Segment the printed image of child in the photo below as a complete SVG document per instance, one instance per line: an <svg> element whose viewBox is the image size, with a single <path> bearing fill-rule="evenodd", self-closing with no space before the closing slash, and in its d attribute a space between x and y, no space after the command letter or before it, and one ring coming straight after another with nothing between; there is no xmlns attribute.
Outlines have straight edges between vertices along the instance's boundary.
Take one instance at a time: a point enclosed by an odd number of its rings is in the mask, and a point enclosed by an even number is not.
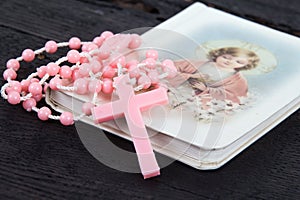
<svg viewBox="0 0 300 200"><path fill-rule="evenodd" d="M248 87L247 81L241 72L244 70L250 70L254 68L258 65L260 58L253 52L246 49L235 47L227 47L225 48L221 48L210 51L207 56L208 60L183 60L175 61L175 65L178 71L178 75L170 82L173 87L171 91L177 100L179 104L189 104L195 100L195 98L199 98L202 103L205 103L213 99L218 100L228 100L234 103L240 104L240 97L247 97Z"/></svg>

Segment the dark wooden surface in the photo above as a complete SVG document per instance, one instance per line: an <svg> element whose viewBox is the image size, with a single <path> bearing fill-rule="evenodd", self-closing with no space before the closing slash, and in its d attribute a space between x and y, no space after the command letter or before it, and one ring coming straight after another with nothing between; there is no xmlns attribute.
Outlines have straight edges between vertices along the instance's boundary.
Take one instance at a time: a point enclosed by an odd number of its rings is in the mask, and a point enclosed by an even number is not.
<svg viewBox="0 0 300 200"><path fill-rule="evenodd" d="M141 175L121 172L109 168L100 163L89 154L80 141L74 126L65 127L54 121L40 122L34 113L28 113L19 106L12 106L0 99L0 199L132 199L300 199L300 189L299 185L300 171L300 112L298 111L283 122L261 139L222 168L214 171L199 171L177 162L163 169L160 177L144 181ZM25 1L17 0L0 0L0 68L1 74L5 68L6 61L10 58L19 56L22 50L29 47L35 49L40 47L48 40L65 41L75 35L85 40L89 40L103 31L108 30L119 32L134 28L148 26L155 26L181 10L191 4L191 0L157 1L146 0L142 1L128 0L124 1L70 0L29 0ZM296 0L270 0L266 1L252 0L242 1L228 0L203 0L208 4L246 18L292 34L300 36L300 2ZM26 63L20 71L21 77L34 70L35 66ZM122 146L132 146L129 142L113 137L113 141ZM5 83L1 76L0 83Z"/></svg>

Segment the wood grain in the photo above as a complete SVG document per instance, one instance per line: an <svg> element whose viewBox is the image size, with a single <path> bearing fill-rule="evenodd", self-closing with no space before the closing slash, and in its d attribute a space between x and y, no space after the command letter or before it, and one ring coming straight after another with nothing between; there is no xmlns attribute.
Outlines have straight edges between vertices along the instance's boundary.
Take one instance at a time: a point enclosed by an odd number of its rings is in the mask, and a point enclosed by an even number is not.
<svg viewBox="0 0 300 200"><path fill-rule="evenodd" d="M64 127L58 123L51 121L43 122L39 121L34 113L28 113L19 106L12 106L0 99L0 199L143 199L299 199L300 157L300 115L298 111L249 148L219 170L211 171L199 171L177 162L163 169L160 177L144 181L140 175L121 172L112 169L100 163L89 154L80 141L75 127ZM1 0L0 5L0 64L2 73L7 59L19 56L22 50L28 47L35 49L41 47L48 40L64 41L75 34L85 40L89 40L106 29L118 32L139 27L156 25L188 6L192 1L175 0L157 1L116 0L112 1L84 0L65 1L53 0L49 1L35 0L22 1L14 0ZM256 0L240 1L204 0L208 4L251 20L271 26L283 31L300 35L299 1L291 0L287 2L278 0L260 1ZM36 65L30 64L21 65L25 68L19 71L22 78L40 64L56 58L54 56L36 62ZM126 149L132 148L132 144L114 136L109 136L114 143ZM4 83L1 76L0 85Z"/></svg>

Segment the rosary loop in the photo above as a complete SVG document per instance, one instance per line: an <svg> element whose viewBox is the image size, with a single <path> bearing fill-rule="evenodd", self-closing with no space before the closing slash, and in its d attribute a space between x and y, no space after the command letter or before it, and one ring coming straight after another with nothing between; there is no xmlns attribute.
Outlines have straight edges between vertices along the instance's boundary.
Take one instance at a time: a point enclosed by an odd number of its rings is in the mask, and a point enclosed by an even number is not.
<svg viewBox="0 0 300 200"><path fill-rule="evenodd" d="M130 82L136 92L150 90L163 85L163 80L171 78L175 76L177 71L173 61L169 59L159 60L157 51L149 48L145 53L143 60L131 59L124 52L133 52L140 47L142 40L140 36L136 34L114 34L109 31L104 31L101 35L96 37L90 42L82 42L78 37L73 37L67 42L57 43L51 40L47 42L44 47L37 50L25 49L20 57L14 58L7 61L5 70L3 76L7 83L1 89L1 96L11 104L15 105L22 103L23 108L28 112L32 111L36 112L39 119L44 121L50 119L58 120L64 125L72 125L74 120L78 120L85 115L91 115L91 110L95 105L98 95L110 95L115 91L114 78L128 73L130 78ZM78 117L69 112L63 112L59 115L52 115L51 109L45 106L38 108L36 104L44 98L48 87L52 90L59 90L70 91L82 95L87 95L91 93L93 97L89 102L85 102L82 107L82 114ZM26 79L18 81L17 74L21 61L31 62L40 54L45 53L52 54L56 53L57 49L63 47L69 47L70 49L67 54L56 61L36 68L36 72L29 75Z"/></svg>

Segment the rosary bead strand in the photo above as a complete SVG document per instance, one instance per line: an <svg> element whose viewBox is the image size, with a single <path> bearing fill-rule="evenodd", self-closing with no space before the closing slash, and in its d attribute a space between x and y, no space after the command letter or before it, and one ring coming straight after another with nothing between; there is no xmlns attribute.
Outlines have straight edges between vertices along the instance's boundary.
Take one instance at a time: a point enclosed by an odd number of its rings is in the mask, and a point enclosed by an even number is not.
<svg viewBox="0 0 300 200"><path fill-rule="evenodd" d="M30 49L26 49L22 52L22 56L15 59L10 59L6 64L7 69L3 75L4 79L8 81L1 89L1 96L5 99L7 99L9 103L14 105L19 103L23 101L22 105L25 110L30 111L34 111L38 113L39 119L43 120L47 120L50 118L56 120L60 120L63 125L69 125L73 124L73 117L71 113L62 112L61 116L55 116L51 115L51 111L48 107L43 107L39 110L36 106L36 99L32 98L32 96L42 95L42 86L50 76L55 76L60 70L59 64L68 60L68 57L63 57L58 60L54 63L50 63L43 68L41 67L37 69L37 72L33 73L20 83L16 81L12 82L12 80L16 79L17 75L16 71L18 71L20 67L20 61L30 62L34 60L35 55L45 52L52 54L56 52L58 47L65 47L70 45L73 48L77 48L86 43L81 43L79 39L75 39L76 45L74 45L74 37L72 44L65 42L57 44L56 42L52 41L48 41L43 48L34 51ZM53 77L51 85L52 89L56 89L55 85L56 86L61 82L58 76L55 80ZM34 81L30 82L37 76L42 79L37 82ZM20 96L20 92L26 92L30 92L25 96ZM7 89L14 90L6 94ZM64 72L64 74L70 74L70 70L69 72ZM19 89L15 89L18 87Z"/></svg>
<svg viewBox="0 0 300 200"><path fill-rule="evenodd" d="M129 84L136 85L134 89L136 91L150 88L151 85L157 85L161 79L173 77L176 71L173 61L169 60L165 60L161 63L158 59L158 52L154 50L150 50L146 51L145 58L141 63L136 60L127 61L124 56L115 53L120 50L118 45L114 46L109 46L110 50L100 49L106 40L122 34L115 35L109 31L104 31L101 35L94 38L92 42L82 42L78 37L73 37L67 42L56 43L55 41L51 40L45 43L44 47L34 51L30 49L25 49L20 57L8 60L6 64L6 69L3 74L4 79L8 81L1 89L1 96L13 105L21 103L24 109L29 112L35 111L40 119L44 121L49 119L58 120L64 125L70 125L84 116L89 116L91 108L95 106L97 98L99 93L108 94L112 94L114 90L113 78L129 72L131 79ZM74 92L80 95L91 93L93 94L91 101L83 104L82 109L82 114L76 117L69 112L63 112L58 116L53 115L50 109L45 106L41 108L36 107L38 101L42 99L48 87L54 90L62 90ZM59 58L58 60L39 67L25 79L20 82L16 81L17 76L17 72L20 68L20 61L30 62L34 60L37 55L46 52L53 55L61 47L69 47L70 49L66 56ZM130 38L127 49L137 49L142 43L140 36L136 34L125 35ZM70 67L66 65L60 66L65 61L74 64ZM65 82L73 84L64 86ZM81 46L81 52L78 51ZM51 81L47 82L48 78Z"/></svg>

